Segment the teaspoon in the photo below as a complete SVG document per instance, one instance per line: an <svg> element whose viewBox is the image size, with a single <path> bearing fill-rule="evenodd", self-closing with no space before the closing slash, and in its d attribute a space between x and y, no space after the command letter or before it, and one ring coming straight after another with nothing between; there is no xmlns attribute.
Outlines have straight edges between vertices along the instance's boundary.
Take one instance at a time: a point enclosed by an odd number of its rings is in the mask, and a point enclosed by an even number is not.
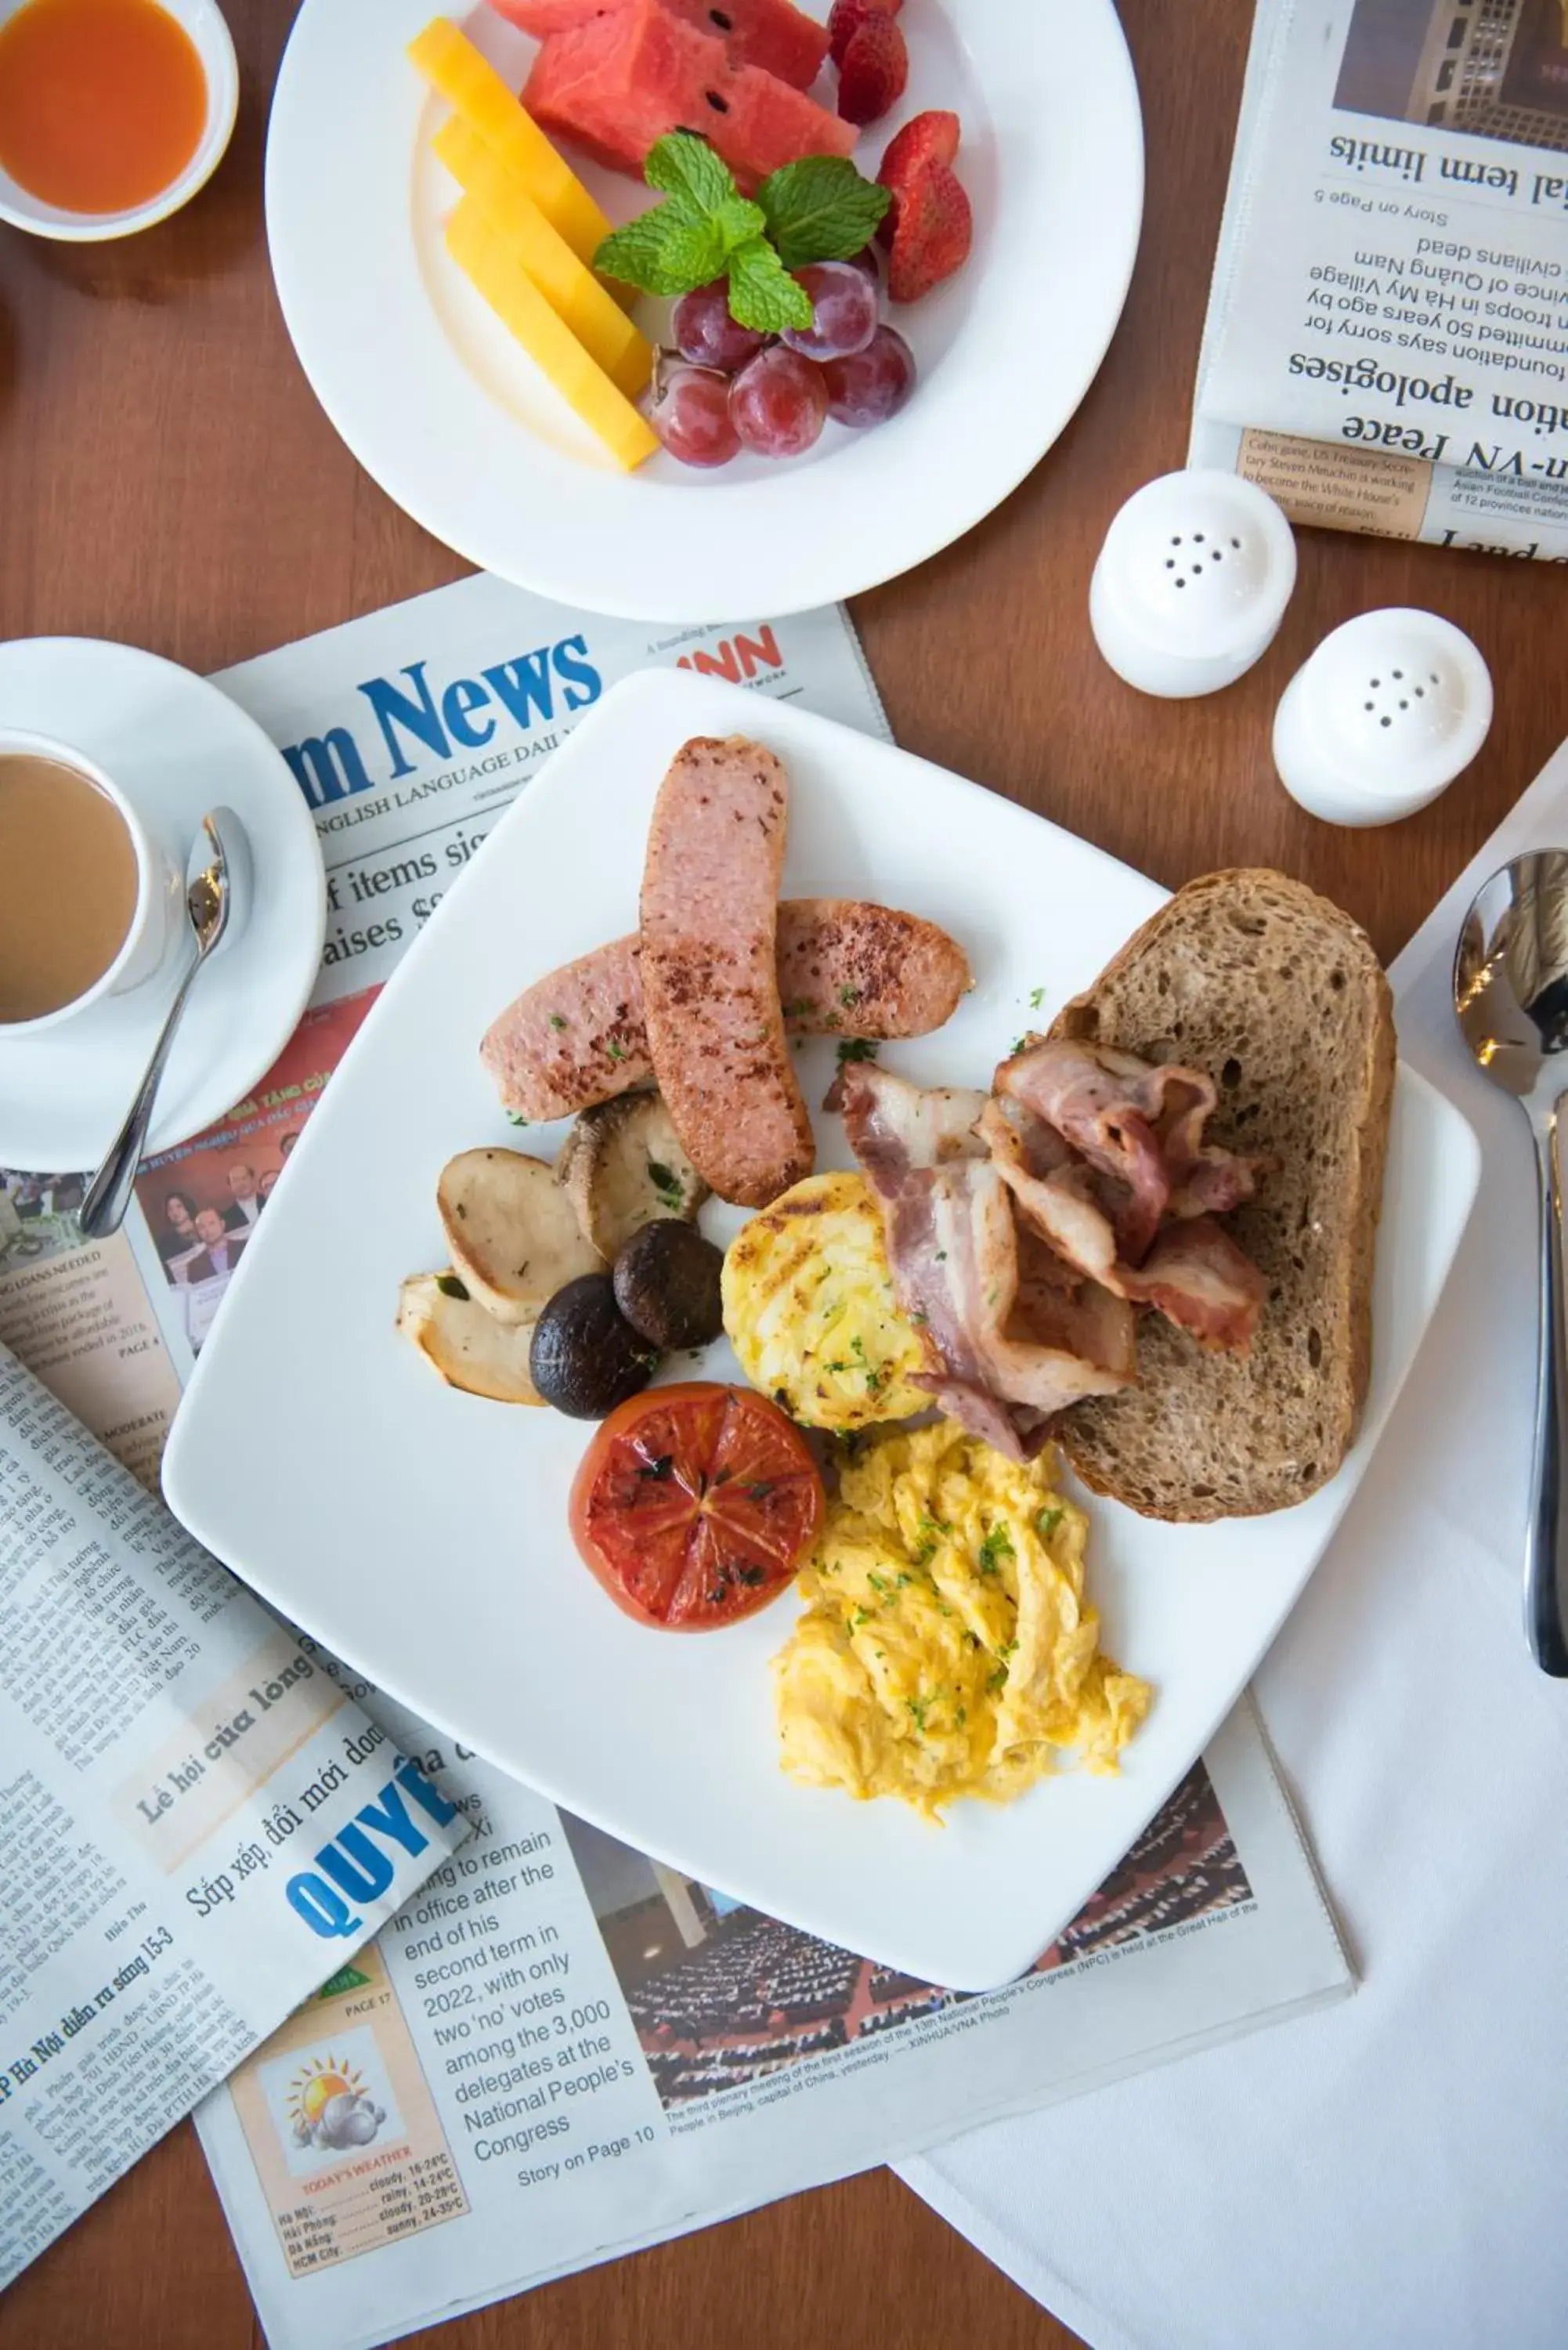
<svg viewBox="0 0 1568 2350"><path fill-rule="evenodd" d="M217 808L206 813L187 864L185 906L197 950L181 982L125 1121L86 1194L78 1220L83 1238L99 1239L118 1230L126 1212L168 1056L196 976L223 942L243 926L250 848L242 824L230 809Z"/></svg>
<svg viewBox="0 0 1568 2350"><path fill-rule="evenodd" d="M1480 1068L1518 1100L1531 1125L1540 1173L1538 1367L1530 1511L1525 1550L1524 1610L1527 1639L1542 1671L1568 1678L1568 1517L1563 1480L1568 1447L1568 1359L1564 1336L1563 1184L1559 1113L1568 1094L1568 851L1548 850L1521 857L1494 875L1478 893L1461 930L1454 970L1454 999L1460 1027Z"/></svg>

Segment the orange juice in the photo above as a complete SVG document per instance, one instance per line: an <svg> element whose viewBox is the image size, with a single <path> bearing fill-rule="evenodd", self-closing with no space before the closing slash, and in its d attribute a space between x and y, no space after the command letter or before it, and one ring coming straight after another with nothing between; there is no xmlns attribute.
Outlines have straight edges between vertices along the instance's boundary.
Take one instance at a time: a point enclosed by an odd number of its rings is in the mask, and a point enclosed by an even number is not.
<svg viewBox="0 0 1568 2350"><path fill-rule="evenodd" d="M0 27L0 164L21 187L44 203L83 214L112 214L148 203L173 182L190 163L202 137L208 109L205 74L195 46L182 26L155 0L29 0Z"/></svg>

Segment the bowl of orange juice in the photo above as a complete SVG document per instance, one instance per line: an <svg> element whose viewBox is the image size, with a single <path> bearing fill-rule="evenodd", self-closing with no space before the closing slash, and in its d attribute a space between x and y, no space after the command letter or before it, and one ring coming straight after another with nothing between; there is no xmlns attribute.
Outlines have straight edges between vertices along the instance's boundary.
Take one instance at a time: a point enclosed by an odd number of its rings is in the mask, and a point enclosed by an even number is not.
<svg viewBox="0 0 1568 2350"><path fill-rule="evenodd" d="M0 219L57 240L93 241L126 235L161 221L189 200L213 172L230 140L238 103L238 70L233 41L216 0L0 0Z"/></svg>

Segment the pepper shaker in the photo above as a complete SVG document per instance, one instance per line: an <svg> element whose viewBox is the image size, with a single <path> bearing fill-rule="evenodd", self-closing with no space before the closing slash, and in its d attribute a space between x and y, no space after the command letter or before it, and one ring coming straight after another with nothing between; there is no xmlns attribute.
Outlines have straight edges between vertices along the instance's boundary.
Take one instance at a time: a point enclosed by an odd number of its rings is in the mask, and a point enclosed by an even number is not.
<svg viewBox="0 0 1568 2350"><path fill-rule="evenodd" d="M1189 469L1158 478L1136 492L1112 521L1092 577L1090 619L1098 648L1110 667L1135 689L1164 698L1188 698L1218 691L1237 680L1260 659L1277 632L1295 582L1296 551L1291 526L1277 503L1244 477L1220 470Z"/></svg>
<svg viewBox="0 0 1568 2350"><path fill-rule="evenodd" d="M1494 698L1487 664L1473 642L1449 620L1418 608L1390 608L1360 615L1328 634L1291 681L1278 705L1273 732L1273 759L1285 789L1310 813L1330 823L1366 827L1397 820L1431 803L1477 755L1490 729Z"/></svg>

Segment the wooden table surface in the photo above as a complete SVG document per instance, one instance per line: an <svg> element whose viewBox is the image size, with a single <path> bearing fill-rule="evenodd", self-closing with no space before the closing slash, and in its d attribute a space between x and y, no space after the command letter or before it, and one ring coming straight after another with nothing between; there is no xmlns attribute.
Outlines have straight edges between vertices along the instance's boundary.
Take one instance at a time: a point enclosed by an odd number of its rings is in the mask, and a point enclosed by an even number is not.
<svg viewBox="0 0 1568 2350"><path fill-rule="evenodd" d="M1272 651L1244 681L1218 698L1166 705L1132 694L1099 663L1086 626L1087 577L1107 519L1138 482L1180 463L1251 11L1237 0L1121 0L1145 105L1150 194L1141 255L1123 326L1080 415L1045 463L1002 510L942 557L858 602L854 613L899 743L1027 803L1168 883L1228 862L1275 863L1337 898L1392 955L1568 731L1568 581L1554 568L1340 536L1303 535L1298 591ZM127 639L205 671L457 577L465 567L392 507L339 444L293 359L269 280L260 199L265 108L292 8L282 0L225 0L241 56L244 98L234 145L213 184L184 215L122 245L56 246L0 227L0 638L61 631ZM1060 2350L1074 2340L886 2173L878 2171L539 2291L439 2333L442 2350L775 2349L819 2339L870 2350ZM1272 709L1287 679L1326 629L1362 608L1427 604L1471 632L1493 667L1498 714L1487 749L1460 784L1422 816L1380 833L1334 831L1302 816L1273 779L1268 748ZM0 2301L0 2350L246 2350L262 2340L192 2131L184 2126L156 2149Z"/></svg>

